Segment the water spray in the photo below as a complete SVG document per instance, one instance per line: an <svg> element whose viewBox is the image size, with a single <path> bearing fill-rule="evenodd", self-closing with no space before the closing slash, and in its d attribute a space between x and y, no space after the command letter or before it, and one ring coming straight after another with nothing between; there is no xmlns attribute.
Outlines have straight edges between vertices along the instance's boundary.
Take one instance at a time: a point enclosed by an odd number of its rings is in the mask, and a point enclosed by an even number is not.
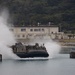
<svg viewBox="0 0 75 75"><path fill-rule="evenodd" d="M13 34L12 35L12 31L11 33L8 26L7 18L8 20L8 15L7 10L5 10L1 12L0 15L0 54L2 54L2 58L5 59L14 59L18 57L15 55L10 47L12 45L16 42L16 41Z"/></svg>

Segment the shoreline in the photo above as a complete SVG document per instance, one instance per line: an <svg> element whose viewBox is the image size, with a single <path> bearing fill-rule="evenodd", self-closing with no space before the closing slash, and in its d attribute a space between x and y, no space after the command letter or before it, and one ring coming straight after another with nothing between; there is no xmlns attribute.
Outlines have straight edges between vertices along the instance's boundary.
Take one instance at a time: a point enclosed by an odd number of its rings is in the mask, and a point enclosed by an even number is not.
<svg viewBox="0 0 75 75"><path fill-rule="evenodd" d="M62 46L75 46L75 39L62 39L58 40L59 44Z"/></svg>

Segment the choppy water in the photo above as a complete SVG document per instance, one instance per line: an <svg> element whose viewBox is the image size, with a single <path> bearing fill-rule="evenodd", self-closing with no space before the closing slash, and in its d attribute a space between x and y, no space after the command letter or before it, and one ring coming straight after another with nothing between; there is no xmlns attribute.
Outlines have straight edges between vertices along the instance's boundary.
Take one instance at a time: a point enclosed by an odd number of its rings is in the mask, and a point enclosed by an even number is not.
<svg viewBox="0 0 75 75"><path fill-rule="evenodd" d="M1 62L0 63L0 75L75 75L75 59L70 59L68 54L58 54L55 58L47 60L48 59L36 59L32 60L34 59L28 60L29 59L25 60L27 59L23 60L4 60Z"/></svg>

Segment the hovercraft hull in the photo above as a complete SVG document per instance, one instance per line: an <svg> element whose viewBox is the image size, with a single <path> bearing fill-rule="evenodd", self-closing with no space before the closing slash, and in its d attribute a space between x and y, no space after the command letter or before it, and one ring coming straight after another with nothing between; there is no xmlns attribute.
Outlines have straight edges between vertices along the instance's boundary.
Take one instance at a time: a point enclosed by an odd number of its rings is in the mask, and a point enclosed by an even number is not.
<svg viewBox="0 0 75 75"><path fill-rule="evenodd" d="M42 52L31 52L27 53L17 52L19 53L14 53L21 58L27 58L40 57L48 57L50 55L48 53Z"/></svg>
<svg viewBox="0 0 75 75"><path fill-rule="evenodd" d="M14 53L21 58L26 58L39 57L48 57L49 55L45 47L43 45L43 47L38 45L37 43L34 45L27 45L29 46L24 45L21 43L15 43L17 44L10 47L12 48Z"/></svg>

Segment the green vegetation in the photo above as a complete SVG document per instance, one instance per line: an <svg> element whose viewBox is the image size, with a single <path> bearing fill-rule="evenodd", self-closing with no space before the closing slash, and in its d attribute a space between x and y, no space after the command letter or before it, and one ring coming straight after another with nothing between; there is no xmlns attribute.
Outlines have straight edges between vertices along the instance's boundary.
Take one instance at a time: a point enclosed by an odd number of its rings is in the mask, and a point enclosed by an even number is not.
<svg viewBox="0 0 75 75"><path fill-rule="evenodd" d="M13 19L13 20L15 26L18 25L22 25L20 26L25 25L29 25L29 24L33 25L34 23L36 26L39 21L41 24L48 24L46 23L51 22L55 24L56 25L57 25L61 26L61 30L64 30L65 32L68 31L73 30L74 32L75 28L75 0L5 0L7 1L3 0L0 0L0 5L1 9L3 7L7 7L9 10L10 14Z"/></svg>

